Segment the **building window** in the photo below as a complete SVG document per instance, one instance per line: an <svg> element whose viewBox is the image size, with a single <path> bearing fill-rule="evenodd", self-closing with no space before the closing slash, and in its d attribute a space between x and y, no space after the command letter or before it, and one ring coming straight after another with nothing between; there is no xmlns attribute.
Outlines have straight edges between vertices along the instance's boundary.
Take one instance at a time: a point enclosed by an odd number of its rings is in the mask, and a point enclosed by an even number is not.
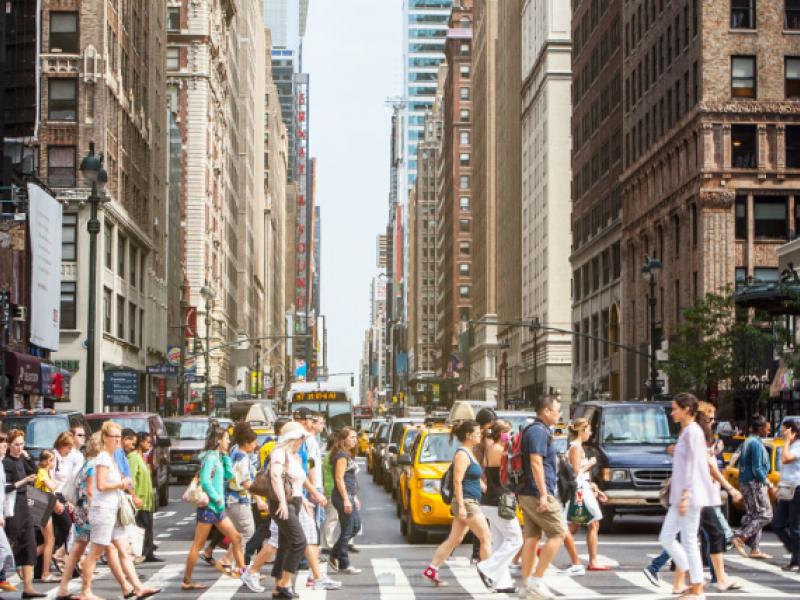
<svg viewBox="0 0 800 600"><path fill-rule="evenodd" d="M469 145L470 143L470 131L468 130L461 130L459 134L459 138L461 146L462 145Z"/></svg>
<svg viewBox="0 0 800 600"><path fill-rule="evenodd" d="M61 281L61 287L60 310L60 329L72 330L76 329L76 282Z"/></svg>
<svg viewBox="0 0 800 600"><path fill-rule="evenodd" d="M459 286L459 296L462 298L469 298L470 293L470 289L469 286Z"/></svg>
<svg viewBox="0 0 800 600"><path fill-rule="evenodd" d="M70 121L77 121L77 79L73 78L50 78L48 84L48 96L49 100L48 105L49 109L48 116L49 120Z"/></svg>
<svg viewBox="0 0 800 600"><path fill-rule="evenodd" d="M469 100L470 98L470 88L468 87L461 87L459 91L459 96L461 100Z"/></svg>
<svg viewBox="0 0 800 600"><path fill-rule="evenodd" d="M470 208L470 198L466 196L462 196L461 198L460 196L460 209L463 211L468 211Z"/></svg>
<svg viewBox="0 0 800 600"><path fill-rule="evenodd" d="M50 186L55 188L72 187L76 186L76 150L74 146L48 146L48 182Z"/></svg>
<svg viewBox="0 0 800 600"><path fill-rule="evenodd" d="M470 246L469 242L460 242L459 247L459 251L461 255L465 256L469 256L470 254Z"/></svg>
<svg viewBox="0 0 800 600"><path fill-rule="evenodd" d="M180 7L168 7L168 11L167 28L170 31L180 31Z"/></svg>
<svg viewBox="0 0 800 600"><path fill-rule="evenodd" d="M737 289L745 285L747 281L747 271L745 267L741 266L735 268L735 285Z"/></svg>
<svg viewBox="0 0 800 600"><path fill-rule="evenodd" d="M117 326L116 331L116 337L124 340L125 334L125 330L124 326L125 322L125 299L121 296L117 294L116 305L116 322Z"/></svg>
<svg viewBox="0 0 800 600"><path fill-rule="evenodd" d="M460 189L469 189L470 185L470 183L469 176L463 175L461 176L460 177L460 184L459 182Z"/></svg>
<svg viewBox="0 0 800 600"><path fill-rule="evenodd" d="M731 60L731 94L734 97L747 98L756 98L756 61L754 56L734 56Z"/></svg>
<svg viewBox="0 0 800 600"><path fill-rule="evenodd" d="M470 273L470 264L468 263L460 263L459 266L459 273L464 276L468 276Z"/></svg>
<svg viewBox="0 0 800 600"><path fill-rule="evenodd" d="M112 315L111 313L112 309L111 305L112 299L112 292L107 288L103 288L103 331L106 333L111 334L112 322Z"/></svg>
<svg viewBox="0 0 800 600"><path fill-rule="evenodd" d="M132 303L129 303L129 324L128 322L129 330L129 340L131 344L136 344L136 332L137 312L136 305Z"/></svg>
<svg viewBox="0 0 800 600"><path fill-rule="evenodd" d="M113 238L113 226L106 222L106 225L104 229L104 238L105 260L105 267L112 270L113 250L112 242Z"/></svg>
<svg viewBox="0 0 800 600"><path fill-rule="evenodd" d="M469 166L470 162L470 154L468 153L461 153L459 157L459 161L461 166Z"/></svg>
<svg viewBox="0 0 800 600"><path fill-rule="evenodd" d="M125 236L118 234L117 245L117 272L120 277L123 278L125 277L126 249L127 240Z"/></svg>
<svg viewBox="0 0 800 600"><path fill-rule="evenodd" d="M740 195L736 197L735 204L735 235L736 239L743 240L747 238L747 197Z"/></svg>
<svg viewBox="0 0 800 600"><path fill-rule="evenodd" d="M144 309L139 309L139 341L138 345L141 349L144 347L143 342L144 318Z"/></svg>
<svg viewBox="0 0 800 600"><path fill-rule="evenodd" d="M793 57L785 59L785 93L787 99L800 99L800 58Z"/></svg>
<svg viewBox="0 0 800 600"><path fill-rule="evenodd" d="M64 213L62 219L62 261L73 262L77 260L77 214L71 213Z"/></svg>
<svg viewBox="0 0 800 600"><path fill-rule="evenodd" d="M460 53L463 55L468 55L470 52L470 44L468 43L461 43L460 48Z"/></svg>
<svg viewBox="0 0 800 600"><path fill-rule="evenodd" d="M70 53L75 54L79 52L79 46L77 12L50 12L50 33L49 44L50 52Z"/></svg>
<svg viewBox="0 0 800 600"><path fill-rule="evenodd" d="M765 283L776 283L779 279L779 269L775 267L754 267L753 278L757 281Z"/></svg>
<svg viewBox="0 0 800 600"><path fill-rule="evenodd" d="M785 0L785 18L784 27L788 30L800 30L800 0Z"/></svg>
<svg viewBox="0 0 800 600"><path fill-rule="evenodd" d="M786 167L791 168L800 168L800 125L787 125L785 130L786 162Z"/></svg>
<svg viewBox="0 0 800 600"><path fill-rule="evenodd" d="M141 260L139 274L139 286L140 290L144 292L145 288L144 283L145 277L146 255L144 251L142 251L141 256Z"/></svg>
<svg viewBox="0 0 800 600"><path fill-rule="evenodd" d="M785 239L788 237L787 202L785 197L775 196L754 196L754 233L756 239Z"/></svg>
<svg viewBox="0 0 800 600"><path fill-rule="evenodd" d="M137 277L136 277L138 265L138 252L136 248L131 243L130 254L130 259L129 263L130 269L130 279L131 285L136 286L137 284Z"/></svg>
<svg viewBox="0 0 800 600"><path fill-rule="evenodd" d="M459 113L459 117L460 121L465 122L469 121L470 117L470 111L467 109L461 109Z"/></svg>
<svg viewBox="0 0 800 600"><path fill-rule="evenodd" d="M732 167L737 168L757 168L757 129L755 125L731 125L731 145Z"/></svg>
<svg viewBox="0 0 800 600"><path fill-rule="evenodd" d="M731 19L730 21L732 29L756 29L756 0L731 0Z"/></svg>
<svg viewBox="0 0 800 600"><path fill-rule="evenodd" d="M469 78L470 74L470 65L468 64L463 64L459 66L459 71L462 78Z"/></svg>
<svg viewBox="0 0 800 600"><path fill-rule="evenodd" d="M468 233L470 230L470 220L468 219L459 219L459 231L464 233Z"/></svg>
<svg viewBox="0 0 800 600"><path fill-rule="evenodd" d="M179 48L175 47L168 47L166 54L166 66L167 70L175 71L180 69L180 61Z"/></svg>

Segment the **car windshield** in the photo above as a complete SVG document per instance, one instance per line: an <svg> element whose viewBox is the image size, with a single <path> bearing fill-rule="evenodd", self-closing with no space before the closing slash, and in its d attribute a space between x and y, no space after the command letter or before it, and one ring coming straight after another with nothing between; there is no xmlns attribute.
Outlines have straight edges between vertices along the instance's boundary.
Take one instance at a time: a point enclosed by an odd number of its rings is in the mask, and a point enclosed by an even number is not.
<svg viewBox="0 0 800 600"><path fill-rule="evenodd" d="M57 417L8 417L4 419L2 424L3 430L7 432L13 429L19 429L25 432L25 445L28 447L39 448L52 448L56 437L61 433L69 430L69 424L65 418Z"/></svg>
<svg viewBox="0 0 800 600"><path fill-rule="evenodd" d="M634 444L667 445L675 442L677 438L677 427L668 416L666 408L660 405L643 406L639 405L607 407L602 411L601 438L604 444L611 445L629 445Z"/></svg>
<svg viewBox="0 0 800 600"><path fill-rule="evenodd" d="M119 425L121 429L130 429L136 432L149 432L148 418L137 418L115 417L110 420ZM99 431L106 419L93 418L88 421L93 432Z"/></svg>
<svg viewBox="0 0 800 600"><path fill-rule="evenodd" d="M430 434L426 436L423 442L420 454L419 463L427 463L451 462L454 454L459 446L459 442L454 436L452 439L449 433L440 433L436 434Z"/></svg>
<svg viewBox="0 0 800 600"><path fill-rule="evenodd" d="M185 440L205 440L209 427L209 422L204 420L200 421L166 421L165 423L167 434L170 438L175 438Z"/></svg>

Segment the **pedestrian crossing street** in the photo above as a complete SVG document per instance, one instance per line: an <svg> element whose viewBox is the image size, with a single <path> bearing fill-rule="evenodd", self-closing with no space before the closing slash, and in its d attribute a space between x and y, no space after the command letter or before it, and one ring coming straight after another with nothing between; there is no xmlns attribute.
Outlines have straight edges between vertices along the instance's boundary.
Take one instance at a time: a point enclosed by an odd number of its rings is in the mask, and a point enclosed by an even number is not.
<svg viewBox="0 0 800 600"><path fill-rule="evenodd" d="M360 554L354 558L354 564L363 570L362 574L354 576L331 574L333 578L341 580L345 587L335 591L317 591L306 588L307 570L298 574L296 588L302 600L328 600L366 598L384 600L434 600L472 598L478 600L500 600L518 597L514 595L494 593L486 589L466 556L453 557L441 568L441 575L449 586L436 588L422 578L425 561L433 552L433 546L396 548L391 545L362 546ZM664 582L659 589L650 584L640 570L624 565L612 571L591 573L575 578L559 575L550 575L545 578L547 585L561 598L572 600L595 599L653 600L673 598L670 583ZM185 551L172 550L162 553L168 562L162 566L142 565L137 569L146 586L164 588L158 598L180 598L204 600L239 600L254 596L237 579L221 575L200 561L196 567L193 580L208 586L205 591L185 592L180 589ZM707 586L708 598L800 598L800 575L784 572L777 566L728 554L726 558L729 574L744 587L743 591L718 594L711 585ZM103 598L120 598L121 592L108 567L99 567L92 584L94 593ZM37 583L37 590L47 593L47 600L55 600L58 585ZM74 579L70 585L70 593L80 592L80 582ZM669 572L665 571L665 580L671 579ZM271 583L268 579L264 584L269 590ZM269 566L261 573L269 575Z"/></svg>

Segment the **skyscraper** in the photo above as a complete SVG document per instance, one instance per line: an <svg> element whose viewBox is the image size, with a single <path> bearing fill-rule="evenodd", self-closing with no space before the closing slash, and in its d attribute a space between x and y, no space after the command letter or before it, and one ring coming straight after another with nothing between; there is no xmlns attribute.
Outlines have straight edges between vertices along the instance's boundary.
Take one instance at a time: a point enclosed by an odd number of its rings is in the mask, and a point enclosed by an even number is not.
<svg viewBox="0 0 800 600"><path fill-rule="evenodd" d="M408 189L413 186L417 172L417 145L424 135L425 113L431 110L436 92L438 66L444 61L444 47L453 0L403 0L404 54L404 88L406 104L405 150L404 155L407 161L407 177Z"/></svg>

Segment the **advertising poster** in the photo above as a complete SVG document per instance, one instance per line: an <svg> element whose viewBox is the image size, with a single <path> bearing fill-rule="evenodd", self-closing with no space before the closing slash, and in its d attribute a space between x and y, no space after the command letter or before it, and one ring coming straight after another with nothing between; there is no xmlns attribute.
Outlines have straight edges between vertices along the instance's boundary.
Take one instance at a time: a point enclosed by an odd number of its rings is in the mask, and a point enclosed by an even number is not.
<svg viewBox="0 0 800 600"><path fill-rule="evenodd" d="M54 351L59 350L60 312L61 269L62 206L54 197L37 185L28 183L29 207L29 222L31 246L31 289L30 340L33 344Z"/></svg>

